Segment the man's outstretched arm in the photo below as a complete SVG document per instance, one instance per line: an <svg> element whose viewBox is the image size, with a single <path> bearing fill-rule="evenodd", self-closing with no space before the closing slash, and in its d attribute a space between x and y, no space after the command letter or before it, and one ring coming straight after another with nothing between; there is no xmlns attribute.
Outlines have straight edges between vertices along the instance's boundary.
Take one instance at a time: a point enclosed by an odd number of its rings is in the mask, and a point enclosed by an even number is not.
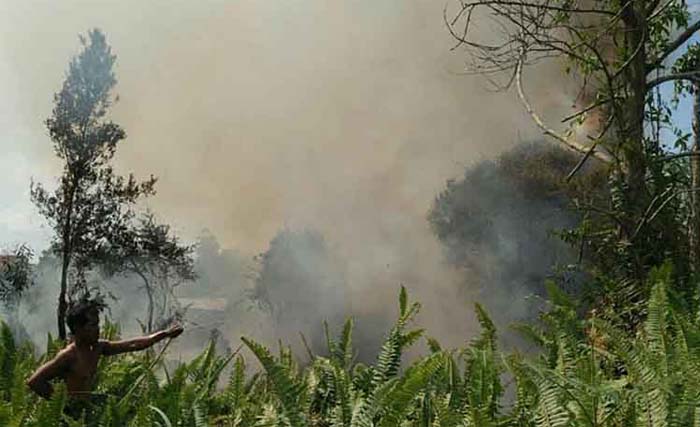
<svg viewBox="0 0 700 427"><path fill-rule="evenodd" d="M168 329L164 330L145 336L119 341L106 341L102 342L102 354L107 355L114 355L123 353L139 351L150 347L162 340L166 338L174 338L180 335L183 331L183 327L180 325L175 325Z"/></svg>
<svg viewBox="0 0 700 427"><path fill-rule="evenodd" d="M27 381L26 384L30 389L43 398L49 399L53 393L53 389L50 383L51 380L62 375L67 371L69 364L70 352L66 350L61 350L55 357L38 368Z"/></svg>

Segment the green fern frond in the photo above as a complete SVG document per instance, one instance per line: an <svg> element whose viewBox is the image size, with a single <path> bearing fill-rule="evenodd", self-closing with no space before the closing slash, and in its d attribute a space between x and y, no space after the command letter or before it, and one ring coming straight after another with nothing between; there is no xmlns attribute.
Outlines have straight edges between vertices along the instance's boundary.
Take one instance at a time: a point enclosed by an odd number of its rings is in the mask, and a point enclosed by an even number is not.
<svg viewBox="0 0 700 427"><path fill-rule="evenodd" d="M152 405L148 405L148 408L155 412L158 416L160 420L159 424L163 427L173 427L171 422L170 420L164 412L157 407Z"/></svg>
<svg viewBox="0 0 700 427"><path fill-rule="evenodd" d="M650 298L647 307L648 314L644 325L644 329L648 348L652 353L660 356L666 354L666 342L667 320L669 312L669 305L665 282L659 281L653 285Z"/></svg>
<svg viewBox="0 0 700 427"><path fill-rule="evenodd" d="M380 410L382 417L378 427L391 427L399 425L405 416L409 406L420 392L427 386L432 378L436 373L445 363L445 356L441 353L437 353L423 359L419 362L407 370L399 382L387 395L380 403L382 407Z"/></svg>
<svg viewBox="0 0 700 427"><path fill-rule="evenodd" d="M245 395L245 363L243 357L238 356L235 361L230 376L228 384L225 391L226 401L227 406L233 410L235 408L242 403Z"/></svg>
<svg viewBox="0 0 700 427"><path fill-rule="evenodd" d="M539 398L535 410L535 425L538 427L562 427L569 426L570 418L569 414L562 403L557 390L549 381L540 380L537 383Z"/></svg>
<svg viewBox="0 0 700 427"><path fill-rule="evenodd" d="M199 400L196 400L193 405L193 409L194 427L209 427L206 410Z"/></svg>
<svg viewBox="0 0 700 427"><path fill-rule="evenodd" d="M290 374L288 367L279 362L274 359L267 348L249 339L242 337L242 340L255 355L263 366L274 388L275 393L280 401L285 415L289 420L292 427L303 427L308 425L304 415L300 410L300 397L305 393L304 385L296 381Z"/></svg>
<svg viewBox="0 0 700 427"><path fill-rule="evenodd" d="M339 345L338 352L338 356L342 361L342 365L345 369L349 369L352 363L353 357L352 338L352 334L354 323L352 318L348 318L344 324Z"/></svg>
<svg viewBox="0 0 700 427"><path fill-rule="evenodd" d="M63 415L63 410L67 401L67 396L66 389L64 384L58 384L54 389L51 399L42 401L37 406L35 419L36 421L35 426L51 426L55 425L56 421L62 419Z"/></svg>

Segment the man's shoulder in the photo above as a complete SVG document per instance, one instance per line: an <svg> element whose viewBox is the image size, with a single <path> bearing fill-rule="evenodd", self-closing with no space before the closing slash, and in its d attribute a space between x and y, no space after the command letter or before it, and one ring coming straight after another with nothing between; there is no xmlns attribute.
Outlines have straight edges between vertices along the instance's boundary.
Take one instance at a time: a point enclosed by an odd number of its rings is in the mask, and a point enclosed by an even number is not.
<svg viewBox="0 0 700 427"><path fill-rule="evenodd" d="M65 347L57 352L55 358L73 358L76 352L76 347L75 343L70 343Z"/></svg>
<svg viewBox="0 0 700 427"><path fill-rule="evenodd" d="M63 368L68 368L72 364L75 359L76 348L73 342L64 348L58 351L51 361L55 366Z"/></svg>

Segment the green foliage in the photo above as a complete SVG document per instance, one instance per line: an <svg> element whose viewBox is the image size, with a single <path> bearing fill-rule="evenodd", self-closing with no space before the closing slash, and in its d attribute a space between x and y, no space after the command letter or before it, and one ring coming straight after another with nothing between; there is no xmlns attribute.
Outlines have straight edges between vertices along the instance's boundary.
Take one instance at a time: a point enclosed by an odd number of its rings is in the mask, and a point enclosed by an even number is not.
<svg viewBox="0 0 700 427"><path fill-rule="evenodd" d="M137 225L135 204L143 198L155 194L155 176L139 183L132 174L124 177L116 173L111 163L117 148L126 135L123 129L108 118L109 109L118 98L112 93L117 81L113 69L116 59L102 31L94 29L81 39L82 49L72 60L60 91L55 94L52 114L45 122L56 155L62 162L63 170L55 189L51 190L40 183L32 182L30 190L31 199L53 230L51 251L61 257L61 278L58 309L58 331L61 338L66 339L65 316L67 299L87 287L88 274L99 268L108 272L120 272L126 269L146 277L156 263L159 267L168 266L180 280L193 278L192 248L178 244L178 240L170 236L168 227L156 223L148 215ZM152 317L152 296L147 324L150 329ZM143 263L144 258L149 258L148 269ZM157 255L159 262L153 260Z"/></svg>
<svg viewBox="0 0 700 427"><path fill-rule="evenodd" d="M538 161L535 155L512 150L512 163L493 168L487 161L468 171L463 182L450 181L437 199L429 217L436 235L449 250L455 261L477 272L482 258L470 256L474 246L499 245L498 231L510 225L502 219L528 205L538 210L531 218L547 219L550 229L564 229L562 236L577 254L576 261L564 260L595 278L588 289L589 305L616 313L625 310L625 315L616 317L620 325L635 327L643 322L650 289L645 277L655 268L671 259L675 276L668 289L687 297L694 292L700 264L698 260L699 224L697 202L697 152L700 136L693 125L694 141L690 138L688 118L695 121L695 115L677 115L679 98L691 94L697 99L700 77L700 45L696 39L700 21L691 4L683 0L590 1L576 0L526 1L514 0L459 0L445 7L445 23L458 45L468 56L467 67L472 72L487 75L500 89L516 86L521 102L543 132L576 153L572 166L566 156L547 156L560 162ZM560 83L578 85L572 112L567 111L559 124L549 123L527 99L529 75L522 73L527 66L555 58L569 76ZM528 248L526 264L516 271L521 282L542 256L531 256L540 232L528 239L520 238L521 230L507 231L509 240L524 241ZM572 207L575 224L556 224L552 217L558 205ZM491 19L500 30L493 38L475 29L483 19ZM515 256L495 265L506 273ZM498 182L508 178L511 170L514 183L506 187ZM676 85L672 99L662 85ZM549 262L535 271L541 274L553 264ZM500 201L501 206L487 206L491 198ZM562 123L569 123L569 130L559 131ZM586 165L595 172L586 177ZM484 179L487 170L496 171Z"/></svg>
<svg viewBox="0 0 700 427"><path fill-rule="evenodd" d="M73 261L76 285L84 284L85 274L93 266L101 264L108 255L109 246L104 243L112 241L125 227L134 214L133 205L139 197L153 194L154 178L139 184L131 174L126 178L116 174L110 163L116 151L117 144L126 137L124 130L107 118L108 110L115 101L112 91L116 83L113 67L116 59L101 30L91 30L87 38L81 37L82 51L71 60L67 76L60 91L55 95L52 115L46 122L56 155L64 162L64 170L57 189L52 193L39 183L32 183L31 194L33 202L55 231L52 250Z"/></svg>
<svg viewBox="0 0 700 427"><path fill-rule="evenodd" d="M593 316L583 320L572 314L576 305L562 295L555 295L539 326L527 329L542 349L537 357L499 353L495 326L481 306L475 308L482 330L464 349L445 350L433 339L429 339L431 354L415 359L406 369L401 369L401 355L422 331L406 329L419 307L401 290L399 314L374 365L365 366L348 359L352 322L348 321L337 339L328 339L335 351L329 351L329 357L316 356L302 368L283 345L277 355L261 344L244 337L243 341L264 368L253 374L240 354L217 355L212 344L192 360L167 370L162 358L149 353L123 355L107 359L99 368L100 383L94 395L107 397L82 419L75 420L64 414L72 411L74 403L59 383L51 401L41 400L25 389L24 381L41 360L35 360L28 347L16 345L8 328L3 328L0 351L3 372L0 405L0 425L14 427L57 425L60 419L68 426L199 426L416 427L500 426L505 427L577 427L698 426L700 407L700 315L675 303L669 292L672 269L667 265L651 273L647 320L633 334L604 318Z"/></svg>
<svg viewBox="0 0 700 427"><path fill-rule="evenodd" d="M32 271L30 263L33 256L33 251L27 245L20 245L8 256L6 256L7 260L0 260L0 303L11 309L17 306L20 299L29 287L33 285Z"/></svg>

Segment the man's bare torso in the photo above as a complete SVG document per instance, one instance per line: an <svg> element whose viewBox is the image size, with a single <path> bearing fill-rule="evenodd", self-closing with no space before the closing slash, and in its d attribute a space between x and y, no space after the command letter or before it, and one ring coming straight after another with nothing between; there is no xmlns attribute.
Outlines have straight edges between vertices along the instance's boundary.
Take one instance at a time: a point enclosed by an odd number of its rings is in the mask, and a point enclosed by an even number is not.
<svg viewBox="0 0 700 427"><path fill-rule="evenodd" d="M74 397L82 397L87 398L93 389L95 382L95 376L99 360L102 354L103 342L99 342L92 346L79 347L74 342L61 351L65 352L66 362L61 376L64 380L66 384L68 393Z"/></svg>
<svg viewBox="0 0 700 427"><path fill-rule="evenodd" d="M51 380L57 378L62 379L66 384L69 395L79 398L91 398L98 364L101 356L109 356L143 350L166 338L175 338L183 332L182 326L174 325L168 329L156 332L146 336L117 341L98 340L99 330L97 321L93 321L82 327L76 335L76 340L58 353L55 357L45 363L35 371L27 381L27 385L39 395L45 398L49 398L53 392Z"/></svg>

